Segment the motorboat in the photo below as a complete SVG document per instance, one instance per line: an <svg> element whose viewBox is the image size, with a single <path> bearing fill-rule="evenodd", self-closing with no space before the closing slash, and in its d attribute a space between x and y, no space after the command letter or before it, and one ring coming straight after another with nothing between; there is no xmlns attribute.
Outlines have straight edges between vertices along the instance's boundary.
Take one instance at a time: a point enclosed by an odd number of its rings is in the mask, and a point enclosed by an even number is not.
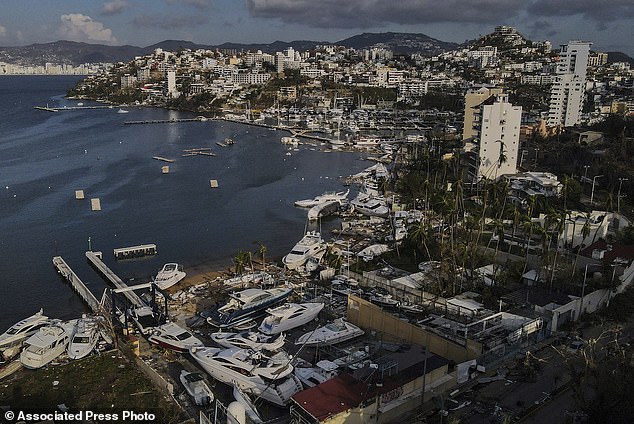
<svg viewBox="0 0 634 424"><path fill-rule="evenodd" d="M160 288L164 290L176 284L186 277L186 273L182 271L182 266L178 264L174 263L166 263L163 267L158 273L154 279L154 283Z"/></svg>
<svg viewBox="0 0 634 424"><path fill-rule="evenodd" d="M299 379L294 375L291 360L285 352L279 352L271 355L247 349L235 348L230 349L206 347L190 349L190 354L200 365L204 370L217 380L237 387L249 394L253 394L280 406L288 404L292 396L303 388Z"/></svg>
<svg viewBox="0 0 634 424"><path fill-rule="evenodd" d="M298 338L296 345L316 346L317 345L332 345L349 340L364 334L364 331L358 327L340 318L332 322L316 329L314 331L308 332Z"/></svg>
<svg viewBox="0 0 634 424"><path fill-rule="evenodd" d="M244 323L264 314L267 308L275 306L283 302L291 294L293 290L289 288L283 288L261 289L252 288L229 294L230 299L227 303L214 310L207 319L208 323L219 328L231 328Z"/></svg>
<svg viewBox="0 0 634 424"><path fill-rule="evenodd" d="M271 309L267 309L268 316L262 322L258 329L262 333L269 335L278 334L303 325L315 319L324 306L324 303L287 303L278 307Z"/></svg>
<svg viewBox="0 0 634 424"><path fill-rule="evenodd" d="M188 352L190 347L203 346L202 342L188 331L179 326L176 323L168 322L160 326L151 329L151 333L148 338L148 341L167 349L182 353Z"/></svg>
<svg viewBox="0 0 634 424"><path fill-rule="evenodd" d="M307 216L309 221L314 221L320 218L331 215L338 210L341 206L341 201L337 200L333 200L320 203L312 207L308 212Z"/></svg>
<svg viewBox="0 0 634 424"><path fill-rule="evenodd" d="M87 317L85 314L81 319L77 320L77 324L72 338L69 343L67 350L67 353L70 359L80 359L87 356L92 352L100 338L99 323L98 319L94 317Z"/></svg>
<svg viewBox="0 0 634 424"><path fill-rule="evenodd" d="M265 422L260 415L255 405L247 394L243 392L238 387L234 386L233 389L233 394L235 401L230 403L227 408L227 424L239 424L247 422L254 424L261 424Z"/></svg>
<svg viewBox="0 0 634 424"><path fill-rule="evenodd" d="M326 192L321 195L317 196L312 199L301 200L294 202L294 205L299 207L310 208L319 204L322 203L334 201L345 202L349 193L349 188L348 190L339 192Z"/></svg>
<svg viewBox="0 0 634 424"><path fill-rule="evenodd" d="M354 207L355 210L364 215L369 216L387 217L390 211L384 200L378 198L365 196L361 196L356 198L349 203Z"/></svg>
<svg viewBox="0 0 634 424"><path fill-rule="evenodd" d="M215 398L214 394L204 380L204 376L200 373L190 372L186 370L181 370L179 378L180 381L183 385L187 393L191 396L194 401L195 405L202 406L206 406L211 404Z"/></svg>
<svg viewBox="0 0 634 424"><path fill-rule="evenodd" d="M390 249L388 245L384 244L375 244L365 248L357 253L357 256L362 258L366 263L372 260L376 257L380 255L389 251Z"/></svg>
<svg viewBox="0 0 634 424"><path fill-rule="evenodd" d="M339 374L339 366L333 362L326 360L321 360L315 364L315 367L295 367L294 372L306 388L313 387L333 378Z"/></svg>
<svg viewBox="0 0 634 424"><path fill-rule="evenodd" d="M421 305L409 302L400 302L399 307L403 312L413 314L420 314L425 312L425 308Z"/></svg>
<svg viewBox="0 0 634 424"><path fill-rule="evenodd" d="M116 112L119 114L124 114L129 113L129 111L124 109L120 109Z"/></svg>
<svg viewBox="0 0 634 424"><path fill-rule="evenodd" d="M48 364L64 353L73 334L77 320L65 323L60 321L43 327L25 341L25 347L20 355L20 361L24 367L31 369L36 369L41 368Z"/></svg>
<svg viewBox="0 0 634 424"><path fill-rule="evenodd" d="M29 337L37 332L41 328L49 323L49 318L43 314L43 310L41 308L40 311L29 317L21 320L13 325L8 329L4 333L0 334L0 350L5 358L10 358L18 354L24 341Z"/></svg>
<svg viewBox="0 0 634 424"><path fill-rule="evenodd" d="M368 351L364 350L356 350L348 353L347 350L345 355L338 358L333 361L338 367L342 368L349 368L351 367L356 368L355 366L361 363L367 359L370 355Z"/></svg>
<svg viewBox="0 0 634 424"><path fill-rule="evenodd" d="M266 272L262 271L257 271L255 272L247 273L239 275L223 281L224 286L230 289L246 288L249 286L258 286L262 287L267 286L272 286L275 281L272 275Z"/></svg>
<svg viewBox="0 0 634 424"><path fill-rule="evenodd" d="M326 250L326 245L321 237L320 233L316 231L309 231L304 236L292 249L290 253L283 257L282 262L289 270L294 270L300 267L306 263L310 257L322 258Z"/></svg>
<svg viewBox="0 0 634 424"><path fill-rule="evenodd" d="M161 319L154 311L150 306L143 306L137 308L131 309L129 315L138 328L142 334L147 335L151 333L152 329L161 325L162 324Z"/></svg>
<svg viewBox="0 0 634 424"><path fill-rule="evenodd" d="M386 307L390 307L394 308L399 306L400 302L392 297L390 294L374 293L368 298L371 302L380 306Z"/></svg>
<svg viewBox="0 0 634 424"><path fill-rule="evenodd" d="M269 336L256 331L238 333L218 332L210 334L211 339L220 346L228 348L237 347L247 349L251 349L256 351L265 350L272 352L280 350L283 348L285 340L285 335L282 334L277 337Z"/></svg>

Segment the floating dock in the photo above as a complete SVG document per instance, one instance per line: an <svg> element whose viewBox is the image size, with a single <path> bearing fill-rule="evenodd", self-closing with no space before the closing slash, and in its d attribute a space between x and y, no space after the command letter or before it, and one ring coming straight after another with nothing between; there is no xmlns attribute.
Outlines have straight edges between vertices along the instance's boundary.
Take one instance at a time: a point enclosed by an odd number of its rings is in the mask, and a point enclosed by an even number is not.
<svg viewBox="0 0 634 424"><path fill-rule="evenodd" d="M65 278L71 286L86 303L94 313L100 313L100 304L94 295L86 286L83 282L68 265L61 256L55 256L52 261L59 274Z"/></svg>
<svg viewBox="0 0 634 424"><path fill-rule="evenodd" d="M88 260L103 277L118 289L122 289L122 292L131 304L138 308L146 305L132 290L125 290L130 288L102 261L98 252L87 251L85 254Z"/></svg>
<svg viewBox="0 0 634 424"><path fill-rule="evenodd" d="M76 190L75 193L75 197L77 200L81 200L85 198L84 191L82 190Z"/></svg>
<svg viewBox="0 0 634 424"><path fill-rule="evenodd" d="M129 247L119 248L113 250L114 256L117 259L125 259L144 256L153 255L157 254L157 248L156 244L145 244L143 245L133 246Z"/></svg>
<svg viewBox="0 0 634 424"><path fill-rule="evenodd" d="M91 207L92 211L101 211L101 207L100 200L99 198L92 198L91 201Z"/></svg>
<svg viewBox="0 0 634 424"><path fill-rule="evenodd" d="M159 156L155 156L151 158L153 159L169 163L173 163L174 161L174 160L166 158Z"/></svg>
<svg viewBox="0 0 634 424"><path fill-rule="evenodd" d="M211 180L210 181L210 187L213 188L218 188L218 181L214 179L213 179Z"/></svg>
<svg viewBox="0 0 634 424"><path fill-rule="evenodd" d="M167 166L162 166L161 169L162 174L168 174L170 170L170 167L166 165Z"/></svg>

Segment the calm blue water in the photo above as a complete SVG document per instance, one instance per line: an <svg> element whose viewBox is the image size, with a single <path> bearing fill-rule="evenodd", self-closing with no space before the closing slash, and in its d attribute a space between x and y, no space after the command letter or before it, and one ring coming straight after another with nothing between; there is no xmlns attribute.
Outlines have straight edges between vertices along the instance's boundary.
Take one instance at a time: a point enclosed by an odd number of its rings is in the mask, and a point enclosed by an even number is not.
<svg viewBox="0 0 634 424"><path fill-rule="evenodd" d="M191 116L184 113L155 109L130 109L128 114L116 114L117 109L66 111L56 113L34 110L34 105L75 106L77 101L63 99L64 92L77 81L77 77L34 77L0 76L0 332L20 318L30 315L42 307L50 317L72 318L85 309L82 302L57 275L52 265L52 257L60 254L99 297L105 284L86 262L85 255L90 237L93 250L103 250L106 263L122 278L146 281L167 262L180 262L186 267L204 263L216 263L219 269L226 268L237 249L257 251L256 240L268 247L268 256L284 255L303 234L307 211L292 207L295 200L343 188L339 178L368 167L358 154L337 152L326 153L303 146L289 157L279 139L284 133L224 122L141 125L122 125L125 120L166 119ZM112 255L112 248L156 242L159 253L156 257L116 262ZM182 149L211 146L217 157L182 157ZM165 163L153 160L152 156L162 156L174 159L168 175L161 175L161 168ZM102 212L91 212L89 198L101 198ZM223 149L214 143L232 137L236 144ZM87 199L75 200L73 192L83 188ZM221 188L213 190L209 187L209 179L217 179ZM336 223L331 221L322 223L324 233Z"/></svg>

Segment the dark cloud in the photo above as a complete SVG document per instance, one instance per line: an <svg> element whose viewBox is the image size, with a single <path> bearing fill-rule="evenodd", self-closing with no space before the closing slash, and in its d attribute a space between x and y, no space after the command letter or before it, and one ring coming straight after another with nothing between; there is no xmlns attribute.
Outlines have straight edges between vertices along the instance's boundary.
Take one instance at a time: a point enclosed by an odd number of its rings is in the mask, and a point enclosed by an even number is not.
<svg viewBox="0 0 634 424"><path fill-rule="evenodd" d="M545 37L554 37L558 32L549 21L543 20L537 20L533 21L526 25L528 32L529 38L535 39L539 39Z"/></svg>
<svg viewBox="0 0 634 424"><path fill-rule="evenodd" d="M196 7L201 9L205 9L211 6L212 0L167 0L168 5L169 4L182 4Z"/></svg>
<svg viewBox="0 0 634 424"><path fill-rule="evenodd" d="M135 25L141 27L156 28L168 30L182 28L194 27L206 24L209 22L208 17L200 15L179 16L159 14L143 14L135 17L132 22Z"/></svg>
<svg viewBox="0 0 634 424"><path fill-rule="evenodd" d="M470 1L456 0L322 0L246 0L249 12L255 17L278 18L285 22L324 28L369 28L393 23L398 24L412 24L446 22L481 23L498 23L516 15L526 2L521 0L476 0Z"/></svg>
<svg viewBox="0 0 634 424"><path fill-rule="evenodd" d="M612 20L634 18L634 1L630 0L535 0L529 5L528 9L529 13L540 16L567 16L580 15L590 20L605 22Z"/></svg>

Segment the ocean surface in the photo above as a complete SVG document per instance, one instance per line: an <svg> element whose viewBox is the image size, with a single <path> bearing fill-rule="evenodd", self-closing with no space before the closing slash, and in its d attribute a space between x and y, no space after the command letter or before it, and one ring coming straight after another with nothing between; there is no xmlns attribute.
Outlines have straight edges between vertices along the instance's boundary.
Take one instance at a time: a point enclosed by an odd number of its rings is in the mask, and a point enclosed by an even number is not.
<svg viewBox="0 0 634 424"><path fill-rule="evenodd" d="M99 299L106 284L87 263L84 252L90 248L104 252L104 261L125 281L146 282L167 262L181 262L185 269L200 264L211 264L225 270L238 250L257 251L259 242L268 247L267 257L282 256L302 237L306 223L306 210L293 207L294 200L313 197L327 191L344 189L340 177L355 173L370 165L359 153L325 152L326 145L302 145L289 156L287 146L280 143L280 137L289 133L219 121L139 125L124 125L124 121L189 118L192 114L149 108L126 108L130 113L117 113L118 109L71 110L54 113L33 109L34 106L76 106L79 100L64 99L65 90L74 85L79 77L1 76L0 81L0 332L18 320L42 308L48 316L67 319L79 316L86 306L57 274L51 259L60 254ZM132 260L116 261L112 249L146 243L157 243L158 255ZM199 156L183 157L183 149L211 148L216 157ZM339 223L333 217L321 223L323 236L330 238L330 230ZM91 211L90 198L100 198L102 211ZM235 141L234 145L223 148L214 144L229 137ZM75 200L75 190L84 190L86 200ZM154 160L153 155L174 159L170 164ZM209 179L218 179L219 188L211 190ZM163 165L170 165L170 173L165 175L160 172ZM98 104L83 100L85 106Z"/></svg>

